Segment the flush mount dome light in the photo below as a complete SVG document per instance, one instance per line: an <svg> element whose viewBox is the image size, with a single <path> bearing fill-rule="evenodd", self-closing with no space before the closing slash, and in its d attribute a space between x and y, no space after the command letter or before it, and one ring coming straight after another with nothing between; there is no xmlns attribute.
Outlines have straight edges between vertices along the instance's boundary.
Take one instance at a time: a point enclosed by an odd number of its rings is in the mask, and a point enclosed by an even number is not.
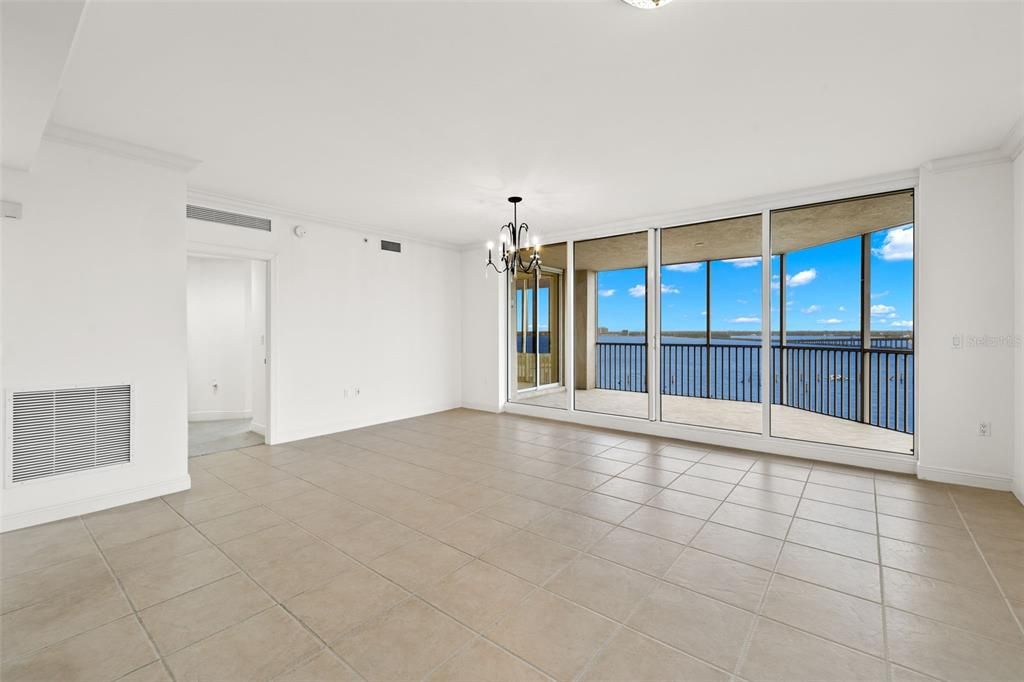
<svg viewBox="0 0 1024 682"><path fill-rule="evenodd" d="M622 0L631 6L643 9L654 9L668 4L673 0Z"/></svg>

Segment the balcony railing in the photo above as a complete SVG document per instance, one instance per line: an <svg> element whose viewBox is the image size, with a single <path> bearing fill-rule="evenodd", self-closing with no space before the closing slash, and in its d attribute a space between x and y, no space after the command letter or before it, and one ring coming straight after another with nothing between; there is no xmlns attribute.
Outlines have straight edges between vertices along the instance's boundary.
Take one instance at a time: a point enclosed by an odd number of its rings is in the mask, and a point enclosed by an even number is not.
<svg viewBox="0 0 1024 682"><path fill-rule="evenodd" d="M914 433L914 356L908 339L876 339L869 350L837 343L829 345L802 342L798 345L772 345L772 403L907 433ZM661 345L661 386L663 395L755 402L761 402L761 344L703 344L681 343ZM645 343L598 342L596 346L596 388L641 392L647 392L647 357Z"/></svg>

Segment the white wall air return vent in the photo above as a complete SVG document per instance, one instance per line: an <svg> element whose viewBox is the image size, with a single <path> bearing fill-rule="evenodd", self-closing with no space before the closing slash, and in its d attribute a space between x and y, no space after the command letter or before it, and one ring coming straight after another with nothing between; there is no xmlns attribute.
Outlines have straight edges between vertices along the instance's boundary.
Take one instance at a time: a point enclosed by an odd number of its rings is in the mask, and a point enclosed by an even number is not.
<svg viewBox="0 0 1024 682"><path fill-rule="evenodd" d="M186 205L186 217L188 218L266 231L271 231L271 220L269 219L193 205Z"/></svg>
<svg viewBox="0 0 1024 682"><path fill-rule="evenodd" d="M11 398L11 481L18 482L128 462L131 458L131 385L115 385L98 387L14 392Z"/></svg>

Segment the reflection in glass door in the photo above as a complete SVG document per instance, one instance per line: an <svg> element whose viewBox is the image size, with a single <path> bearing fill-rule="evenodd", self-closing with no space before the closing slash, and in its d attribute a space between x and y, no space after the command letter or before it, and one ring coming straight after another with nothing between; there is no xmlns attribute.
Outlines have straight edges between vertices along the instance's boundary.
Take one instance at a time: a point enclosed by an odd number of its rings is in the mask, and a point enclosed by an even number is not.
<svg viewBox="0 0 1024 682"><path fill-rule="evenodd" d="M536 306L536 278L534 273L526 274L518 273L514 278L516 338L516 377L518 390L535 388L537 376L537 341L535 332L537 327Z"/></svg>
<svg viewBox="0 0 1024 682"><path fill-rule="evenodd" d="M661 343L660 350L661 416L663 421L757 433L762 433L761 378L761 312L762 290L761 245L762 219L759 215L695 224L661 230Z"/></svg>
<svg viewBox="0 0 1024 682"><path fill-rule="evenodd" d="M647 288L648 232L624 235L574 243L574 329L575 409L582 411L645 418L649 415L649 397L647 385Z"/></svg>
<svg viewBox="0 0 1024 682"><path fill-rule="evenodd" d="M512 281L514 329L514 383L509 398L512 402L565 409L566 397L563 376L563 332L564 318L563 284L566 261L566 247L564 243L541 247L542 269L526 274L518 273Z"/></svg>

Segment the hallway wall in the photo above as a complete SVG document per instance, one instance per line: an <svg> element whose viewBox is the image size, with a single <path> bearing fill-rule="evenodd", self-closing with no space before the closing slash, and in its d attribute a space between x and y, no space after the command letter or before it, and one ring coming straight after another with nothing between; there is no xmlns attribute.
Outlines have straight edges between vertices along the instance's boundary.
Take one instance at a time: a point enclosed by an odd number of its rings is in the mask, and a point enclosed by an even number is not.
<svg viewBox="0 0 1024 682"><path fill-rule="evenodd" d="M188 261L187 298L188 306L189 421L200 421L252 417L254 405L254 341L262 332L253 313L259 306L253 294L253 265L247 260L189 256Z"/></svg>

